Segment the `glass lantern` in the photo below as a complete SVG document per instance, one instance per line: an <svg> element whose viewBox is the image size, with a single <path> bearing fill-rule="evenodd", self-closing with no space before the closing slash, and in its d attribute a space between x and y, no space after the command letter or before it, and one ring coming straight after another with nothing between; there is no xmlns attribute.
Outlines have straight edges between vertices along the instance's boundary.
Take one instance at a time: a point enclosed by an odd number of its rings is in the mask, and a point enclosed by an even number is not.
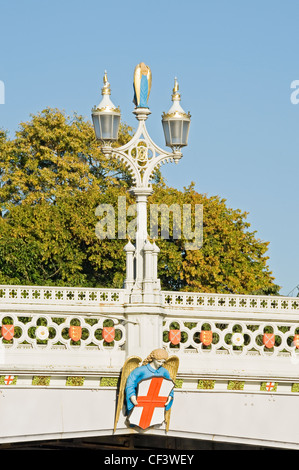
<svg viewBox="0 0 299 470"><path fill-rule="evenodd" d="M190 126L191 116L189 112L187 115L180 105L180 95L178 92L178 83L176 78L175 83L173 91L172 98L173 104L167 113L163 113L162 118L162 124L165 136L166 146L177 149L179 149L184 146L187 146L188 142L189 128Z"/></svg>
<svg viewBox="0 0 299 470"><path fill-rule="evenodd" d="M120 123L120 118L121 114L119 108L116 108L110 99L110 85L107 78L107 74L106 71L103 79L104 85L102 91L103 98L100 104L92 109L92 116L93 124L96 136L98 140L106 142L115 141L118 139L118 134Z"/></svg>

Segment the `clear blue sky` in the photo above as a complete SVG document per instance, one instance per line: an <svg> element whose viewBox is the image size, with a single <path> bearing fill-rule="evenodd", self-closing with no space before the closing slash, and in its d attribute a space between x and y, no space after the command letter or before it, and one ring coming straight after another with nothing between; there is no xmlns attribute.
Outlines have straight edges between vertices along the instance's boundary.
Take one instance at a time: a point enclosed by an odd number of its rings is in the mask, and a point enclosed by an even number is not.
<svg viewBox="0 0 299 470"><path fill-rule="evenodd" d="M299 2L295 0L225 0L163 0L150 2L114 0L109 1L93 0L13 0L9 2L1 0L0 5L0 32L1 46L0 79L5 85L5 104L0 104L0 125L13 137L18 125L46 107L56 107L71 114L75 111L89 119L91 107L99 102L103 72L107 68L113 103L120 106L123 120L135 127L132 78L135 65L142 60L152 68L153 82L149 104L152 114L148 120L148 131L159 146L165 146L161 123L161 113L169 109L174 77L178 77L182 99L181 104L192 116L189 144L179 165L167 164L161 168L168 184L181 189L194 181L198 192L220 196L226 199L229 206L249 213L248 220L260 239L270 242L269 265L283 294L288 294L299 282L298 218L299 186L299 106L291 103L291 82L299 79L298 45L299 41Z"/></svg>

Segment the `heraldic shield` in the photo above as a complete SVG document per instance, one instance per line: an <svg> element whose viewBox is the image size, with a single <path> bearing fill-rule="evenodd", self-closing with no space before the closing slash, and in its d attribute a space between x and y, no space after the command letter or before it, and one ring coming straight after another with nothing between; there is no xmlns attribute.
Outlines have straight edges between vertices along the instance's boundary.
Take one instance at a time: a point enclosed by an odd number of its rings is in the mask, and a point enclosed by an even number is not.
<svg viewBox="0 0 299 470"><path fill-rule="evenodd" d="M170 393L174 387L174 383L171 379L167 379L163 377L152 377L152 378L141 380L138 385L137 394L137 401L138 405L135 406L128 418L130 423L139 427L145 429L151 426L163 424L165 417L165 405L168 399Z"/></svg>
<svg viewBox="0 0 299 470"><path fill-rule="evenodd" d="M173 397L173 391L179 364L179 358L175 355L168 357L168 353L165 350L157 349L152 351L144 361L138 356L131 356L125 360L121 373L117 401L114 425L114 433L116 430L118 421L122 410L127 417L129 424L138 426L142 429L157 424L161 424L165 420L165 430L168 431L169 427L172 402L168 400L169 395ZM162 366L152 369L155 360L162 356L166 359ZM134 377L130 385L131 389L128 394L127 386L131 376ZM136 398L136 404L130 398L133 394Z"/></svg>

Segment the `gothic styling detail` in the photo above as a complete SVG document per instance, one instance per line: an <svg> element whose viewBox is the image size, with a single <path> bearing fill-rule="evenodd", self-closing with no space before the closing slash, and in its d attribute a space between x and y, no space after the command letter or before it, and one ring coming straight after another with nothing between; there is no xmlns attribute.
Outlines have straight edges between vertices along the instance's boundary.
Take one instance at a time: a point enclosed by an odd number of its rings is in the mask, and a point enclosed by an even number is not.
<svg viewBox="0 0 299 470"><path fill-rule="evenodd" d="M142 62L135 67L133 84L134 88L134 98L135 108L134 113L139 123L137 131L130 141L121 147L113 148L110 145L102 146L102 152L111 158L117 158L126 166L131 175L134 185L138 188L148 189L150 186L150 182L154 172L163 164L170 161L177 163L182 156L180 149L173 150L173 152L167 152L156 145L150 137L146 128L145 122L150 114L151 114L147 104L151 88L152 76L150 68ZM103 91L104 89L106 94L110 90L108 81L105 74Z"/></svg>
<svg viewBox="0 0 299 470"><path fill-rule="evenodd" d="M173 154L162 149L154 143L149 135L145 124L145 120L140 119L137 131L130 141L121 147L113 148L111 151L111 157L119 159L127 168L127 169L131 174L133 181L136 187L148 188L153 174L163 163L177 161L182 157L181 153ZM139 119L140 115L136 117Z"/></svg>
<svg viewBox="0 0 299 470"><path fill-rule="evenodd" d="M141 382L154 378L155 381L149 383L147 396L145 401L151 405L152 411L156 406L150 399L151 395L156 400L161 401L159 397L159 391L162 385L162 380L158 381L155 379L160 378L172 381L174 385L179 365L179 361L178 357L173 355L169 357L167 351L163 349L155 349L150 354L142 363L142 359L138 356L131 356L126 360L122 369L118 396L116 413L115 417L114 432L115 432L121 411L125 403L125 414L129 417L136 406L144 406L140 399L138 403L138 387ZM169 428L171 407L173 402L173 389L165 401L165 411L164 418L166 425L166 432ZM148 416L148 424L150 420Z"/></svg>

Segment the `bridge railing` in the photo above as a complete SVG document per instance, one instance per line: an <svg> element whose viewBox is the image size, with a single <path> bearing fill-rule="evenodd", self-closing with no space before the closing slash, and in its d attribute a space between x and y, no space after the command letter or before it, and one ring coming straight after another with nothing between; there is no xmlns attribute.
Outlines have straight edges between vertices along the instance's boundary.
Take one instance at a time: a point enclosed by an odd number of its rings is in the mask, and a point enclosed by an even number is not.
<svg viewBox="0 0 299 470"><path fill-rule="evenodd" d="M184 307L195 308L198 310L204 310L222 312L238 312L239 314L246 313L282 313L291 313L295 312L299 313L299 298L284 297L276 296L262 296L246 295L228 294L181 292L170 292L162 292L164 305L170 308Z"/></svg>
<svg viewBox="0 0 299 470"><path fill-rule="evenodd" d="M180 356L180 375L201 377L230 376L260 376L299 377L299 298L272 296L256 296L178 292L165 292L161 292L161 335L160 342L170 353ZM126 344L129 340L127 326L129 321L126 315L126 291L122 289L109 289L33 286L0 286L0 368L4 371L37 369L41 371L51 369L81 371L103 370L105 374L117 375L126 357Z"/></svg>
<svg viewBox="0 0 299 470"><path fill-rule="evenodd" d="M0 352L0 369L9 371L13 369L19 371L37 368L41 371L66 369L75 371L107 369L118 371L124 362L126 333L123 315L124 289L105 289L41 286L23 286L1 285L0 290L0 323L1 327Z"/></svg>
<svg viewBox="0 0 299 470"><path fill-rule="evenodd" d="M124 289L110 289L88 288L61 287L47 286L26 286L0 285L0 303L6 303L4 302L27 304L33 303L51 305L67 305L77 303L91 306L111 303L114 304L121 304L124 300Z"/></svg>
<svg viewBox="0 0 299 470"><path fill-rule="evenodd" d="M299 380L299 299L295 298L272 296L255 296L177 292L163 292L163 300L167 314L163 324L163 345L171 352L180 357L180 372L187 374L194 373L200 376L211 377L215 376L264 378L275 377Z"/></svg>

